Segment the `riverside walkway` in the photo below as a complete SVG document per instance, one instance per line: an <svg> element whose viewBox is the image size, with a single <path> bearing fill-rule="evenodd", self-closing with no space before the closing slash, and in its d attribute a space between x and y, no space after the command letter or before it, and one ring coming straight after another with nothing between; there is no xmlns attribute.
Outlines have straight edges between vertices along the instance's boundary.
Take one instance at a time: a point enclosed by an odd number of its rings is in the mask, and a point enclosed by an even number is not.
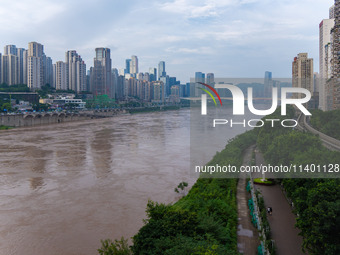
<svg viewBox="0 0 340 255"><path fill-rule="evenodd" d="M296 216L294 215L290 206L279 185L269 186L255 185L255 188L260 191L263 196L264 202L266 207L272 207L273 211L272 215L267 215L271 230L272 238L275 242L276 250L278 255L305 255L307 254L302 252L302 237L297 234L300 232L295 226L296 220L295 221ZM256 150L256 165L265 164L262 154Z"/></svg>
<svg viewBox="0 0 340 255"><path fill-rule="evenodd" d="M260 244L258 232L251 222L250 214L248 206L249 193L246 190L246 175L241 175L238 181L237 192L237 197L238 219L238 227L237 236L238 250L241 254L248 255L253 255L257 254L257 248ZM248 165L250 164L252 152L254 147L252 146L245 151L243 161L243 165Z"/></svg>

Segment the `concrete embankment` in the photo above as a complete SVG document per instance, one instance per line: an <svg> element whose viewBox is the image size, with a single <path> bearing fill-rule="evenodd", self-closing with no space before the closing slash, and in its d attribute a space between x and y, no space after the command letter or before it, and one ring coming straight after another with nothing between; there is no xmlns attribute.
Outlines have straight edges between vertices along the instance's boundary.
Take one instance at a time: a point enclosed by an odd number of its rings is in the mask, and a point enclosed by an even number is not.
<svg viewBox="0 0 340 255"><path fill-rule="evenodd" d="M77 121L89 119L102 118L112 117L119 114L125 113L125 110L115 109L106 109L108 110L103 110L83 111L76 113L57 112L37 113L31 113L10 115L10 114L0 116L0 125L4 126L17 127L27 127L32 126L52 124Z"/></svg>

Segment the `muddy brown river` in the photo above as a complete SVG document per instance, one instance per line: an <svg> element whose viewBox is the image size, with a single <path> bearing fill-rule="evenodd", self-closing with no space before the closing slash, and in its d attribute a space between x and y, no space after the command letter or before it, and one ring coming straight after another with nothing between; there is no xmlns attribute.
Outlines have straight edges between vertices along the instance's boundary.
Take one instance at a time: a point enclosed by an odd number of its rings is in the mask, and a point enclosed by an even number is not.
<svg viewBox="0 0 340 255"><path fill-rule="evenodd" d="M123 115L111 118L28 128L21 128L0 132L0 255L38 255L42 254L57 255L97 254L101 239L126 237L131 238L143 224L148 199L163 203L175 202L179 197L173 190L181 181L187 181L191 186L196 178L189 174L190 158L190 131L189 110L185 110L128 115ZM207 160L226 145L226 140L244 131L237 129L224 140L218 139L219 147L214 144L211 153L204 152Z"/></svg>

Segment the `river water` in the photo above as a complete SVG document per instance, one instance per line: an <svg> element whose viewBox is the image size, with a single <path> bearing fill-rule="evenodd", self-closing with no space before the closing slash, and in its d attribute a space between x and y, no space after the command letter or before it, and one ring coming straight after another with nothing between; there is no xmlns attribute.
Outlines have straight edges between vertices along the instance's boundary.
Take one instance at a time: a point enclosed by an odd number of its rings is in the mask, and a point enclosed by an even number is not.
<svg viewBox="0 0 340 255"><path fill-rule="evenodd" d="M66 255L77 254L96 254L101 239L127 237L133 236L143 224L148 199L159 202L168 203L176 201L180 196L173 190L179 183L186 180L191 186L197 178L190 173L190 110L185 110L126 115L122 115L112 118L28 128L21 128L0 132L0 255L17 254L21 255L60 254ZM227 140L242 132L242 129L235 129L224 138L212 143L213 149L204 148L204 155L207 161L219 150L225 146Z"/></svg>

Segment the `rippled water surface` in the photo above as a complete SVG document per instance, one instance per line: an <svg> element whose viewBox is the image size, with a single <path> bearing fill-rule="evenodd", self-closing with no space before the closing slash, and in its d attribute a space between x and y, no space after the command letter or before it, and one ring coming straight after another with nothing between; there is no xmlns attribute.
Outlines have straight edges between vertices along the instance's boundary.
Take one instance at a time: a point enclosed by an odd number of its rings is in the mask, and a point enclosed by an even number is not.
<svg viewBox="0 0 340 255"><path fill-rule="evenodd" d="M48 254L95 254L100 245L100 239L127 237L133 236L143 224L142 220L145 216L145 209L148 199L167 203L176 201L178 195L173 191L180 181L186 181L193 185L195 178L189 173L190 163L190 137L190 117L189 110L182 110L129 115L123 115L112 118L28 128L21 128L0 132L0 255L17 254L33 255ZM214 142L214 150L206 155L207 160L219 149L223 148L226 143L226 139L220 141L220 148Z"/></svg>

